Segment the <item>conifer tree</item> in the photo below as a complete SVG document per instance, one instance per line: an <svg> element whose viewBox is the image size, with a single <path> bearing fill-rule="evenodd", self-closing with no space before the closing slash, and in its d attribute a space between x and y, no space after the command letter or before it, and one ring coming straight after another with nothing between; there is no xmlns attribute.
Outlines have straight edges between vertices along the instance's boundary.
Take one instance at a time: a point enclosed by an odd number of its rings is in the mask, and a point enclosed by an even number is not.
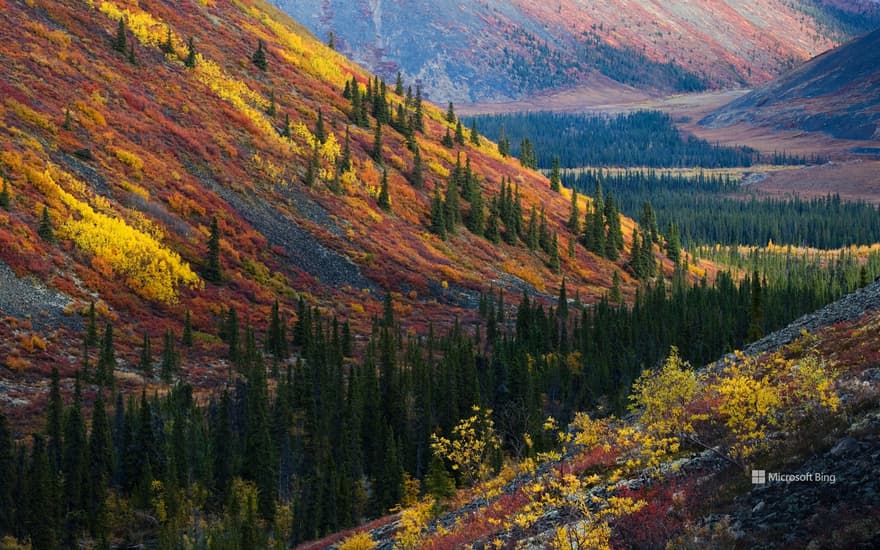
<svg viewBox="0 0 880 550"><path fill-rule="evenodd" d="M304 181L304 184L308 187L313 187L317 180L318 174L320 168L319 163L319 155L318 140L316 139L313 147L312 154L307 165L307 169Z"/></svg>
<svg viewBox="0 0 880 550"><path fill-rule="evenodd" d="M351 100L352 98L352 93L351 82L347 80L345 83L342 95L344 99Z"/></svg>
<svg viewBox="0 0 880 550"><path fill-rule="evenodd" d="M618 271L615 270L613 274L612 281L612 285L609 298L612 303L619 304L622 302L621 280Z"/></svg>
<svg viewBox="0 0 880 550"><path fill-rule="evenodd" d="M643 256L641 249L639 228L637 227L633 229L632 245L629 264L635 277L640 280L644 278L644 268L642 264Z"/></svg>
<svg viewBox="0 0 880 550"><path fill-rule="evenodd" d="M451 133L448 127L446 130L444 137L440 140L442 145L448 148L453 148L455 144Z"/></svg>
<svg viewBox="0 0 880 550"><path fill-rule="evenodd" d="M322 144L326 142L327 138L327 133L325 128L325 124L323 118L323 110L319 108L318 115L316 124L315 135L316 139Z"/></svg>
<svg viewBox="0 0 880 550"><path fill-rule="evenodd" d="M167 55L175 55L175 50L172 41L172 36L170 26L166 25L166 39L160 47L162 52Z"/></svg>
<svg viewBox="0 0 880 550"><path fill-rule="evenodd" d="M196 66L196 50L194 44L194 40L191 36L188 41L188 52L184 62L186 67L193 68Z"/></svg>
<svg viewBox="0 0 880 550"><path fill-rule="evenodd" d="M479 147L481 143L480 139L480 135L478 131L477 126L476 119L473 119L471 124L470 131L470 143L475 146Z"/></svg>
<svg viewBox="0 0 880 550"><path fill-rule="evenodd" d="M164 382L171 383L174 375L179 369L180 358L179 354L175 348L175 339L173 330L169 326L166 330L164 337L164 343L161 368L161 375Z"/></svg>
<svg viewBox="0 0 880 550"><path fill-rule="evenodd" d="M443 201L440 196L439 189L435 187L431 211L431 232L439 236L444 240L447 238L446 226Z"/></svg>
<svg viewBox="0 0 880 550"><path fill-rule="evenodd" d="M291 128L290 124L289 113L285 113L285 119L282 128L279 132L280 136L285 138L290 139L292 135L291 132Z"/></svg>
<svg viewBox="0 0 880 550"><path fill-rule="evenodd" d="M419 146L416 146L413 155L413 169L410 181L415 188L422 188L424 184L424 178L422 160Z"/></svg>
<svg viewBox="0 0 880 550"><path fill-rule="evenodd" d="M328 37L327 44L328 48L332 50L335 50L335 34L332 30L328 33Z"/></svg>
<svg viewBox="0 0 880 550"><path fill-rule="evenodd" d="M536 251L539 245L539 237L538 228L537 211L535 205L532 205L526 237L526 244L530 251Z"/></svg>
<svg viewBox="0 0 880 550"><path fill-rule="evenodd" d="M482 235L485 228L485 218L484 201L481 187L478 182L474 182L469 186L470 192L469 201L471 206L467 222L468 229L475 235Z"/></svg>
<svg viewBox="0 0 880 550"><path fill-rule="evenodd" d="M62 514L66 514L67 518L65 532L77 531L83 518L82 513L85 507L85 498L87 466L86 459L87 440L82 410L82 392L80 379L78 373L75 378L74 394L73 401L67 412L64 433L64 450L61 471L64 481L63 507Z"/></svg>
<svg viewBox="0 0 880 550"><path fill-rule="evenodd" d="M47 206L44 205L42 212L41 219L38 229L38 235L45 241L49 243L55 243L55 238L52 221Z"/></svg>
<svg viewBox="0 0 880 550"><path fill-rule="evenodd" d="M33 445L26 484L26 512L24 516L25 529L34 548L41 549L58 548L58 528L56 522L56 504L54 492L55 484L50 468L43 437L38 434L33 435Z"/></svg>
<svg viewBox="0 0 880 550"><path fill-rule="evenodd" d="M96 315L95 304L92 300L90 304L87 322L87 326L84 341L87 346L93 346L98 343L97 320Z"/></svg>
<svg viewBox="0 0 880 550"><path fill-rule="evenodd" d="M239 341L240 336L239 331L239 323L236 308L231 306L228 311L224 324L223 336L228 346L228 357L233 364L239 364L241 357L241 353Z"/></svg>
<svg viewBox="0 0 880 550"><path fill-rule="evenodd" d="M371 152L371 156L375 162L381 165L383 163L382 154L383 150L382 143L382 126L381 122L377 120L376 128L375 129L373 146Z"/></svg>
<svg viewBox="0 0 880 550"><path fill-rule="evenodd" d="M211 221L210 234L208 242L208 263L205 274L205 278L212 282L218 283L222 281L222 273L220 259L220 235L218 223L216 216L213 216Z"/></svg>
<svg viewBox="0 0 880 550"><path fill-rule="evenodd" d="M246 424L248 428L245 437L245 455L248 459L244 463L243 472L246 478L254 481L258 489L258 508L261 517L266 520L273 519L275 508L275 494L277 489L276 466L272 451L273 447L269 431L270 423L269 415L268 392L266 385L265 369L253 343L253 333L251 332L248 338L247 354L254 365L247 374L247 399Z"/></svg>
<svg viewBox="0 0 880 550"><path fill-rule="evenodd" d="M421 86L417 85L415 102L414 109L414 122L413 129L424 133L424 128L422 100L422 95Z"/></svg>
<svg viewBox="0 0 880 550"><path fill-rule="evenodd" d="M187 309L185 315L184 325L182 334L182 338L181 342L183 346L188 348L193 346L193 332L191 318L191 313L189 309Z"/></svg>
<svg viewBox="0 0 880 550"><path fill-rule="evenodd" d="M399 70L397 73L395 87L395 94L399 96L404 96L404 89L401 72Z"/></svg>
<svg viewBox="0 0 880 550"><path fill-rule="evenodd" d="M2 181L2 190L0 190L0 208L5 210L9 210L11 201L10 195L7 183L5 179L0 178Z"/></svg>
<svg viewBox="0 0 880 550"><path fill-rule="evenodd" d="M463 147L466 143L463 130L463 127L460 120L458 120L456 125L454 142Z"/></svg>
<svg viewBox="0 0 880 550"><path fill-rule="evenodd" d="M143 336L142 344L139 361L139 368L145 378L150 378L153 374L152 367L153 360L151 348L151 343L149 335L145 332Z"/></svg>
<svg viewBox="0 0 880 550"><path fill-rule="evenodd" d="M446 121L449 123L454 123L456 120L456 116L455 116L453 103L450 101L448 105L448 108L446 114Z"/></svg>
<svg viewBox="0 0 880 550"><path fill-rule="evenodd" d="M550 245L548 265L553 272L558 272L560 268L560 261L558 251L558 233L554 232Z"/></svg>
<svg viewBox="0 0 880 550"><path fill-rule="evenodd" d="M750 314L748 330L747 341L755 341L763 336L763 292L760 275L756 269L752 275L750 287Z"/></svg>
<svg viewBox="0 0 880 550"><path fill-rule="evenodd" d="M117 31L113 44L113 49L120 53L125 54L127 53L127 34L126 25L123 17L119 17Z"/></svg>
<svg viewBox="0 0 880 550"><path fill-rule="evenodd" d="M391 204L389 192L387 170L383 170L382 181L380 191L377 202L380 208L387 211L391 211Z"/></svg>
<svg viewBox="0 0 880 550"><path fill-rule="evenodd" d="M538 235L538 243L540 248L549 254L550 249L551 237L547 223L544 206L542 205L540 213L540 221Z"/></svg>
<svg viewBox="0 0 880 550"><path fill-rule="evenodd" d="M499 201L497 196L492 199L489 217L487 221L485 235L488 240L494 244L498 244L501 238L499 225L500 225Z"/></svg>
<svg viewBox="0 0 880 550"><path fill-rule="evenodd" d="M16 483L15 476L14 446L11 429L6 416L0 410L0 533L12 533L15 526L15 509L22 503L15 503L13 496L13 489Z"/></svg>
<svg viewBox="0 0 880 550"><path fill-rule="evenodd" d="M558 155L554 155L552 162L552 166L551 170L550 179L551 190L556 192L560 192L561 188L561 176L560 163Z"/></svg>
<svg viewBox="0 0 880 550"><path fill-rule="evenodd" d="M444 205L444 214L447 233L453 235L456 233L456 227L461 221L461 217L459 201L459 191L457 182L455 177L451 177L447 189Z"/></svg>
<svg viewBox="0 0 880 550"><path fill-rule="evenodd" d="M667 256L675 265L679 265L681 254L681 245L678 227L674 222L670 222L666 246L666 250Z"/></svg>
<svg viewBox="0 0 880 550"><path fill-rule="evenodd" d="M105 506L107 490L111 478L113 465L113 450L108 419L105 408L103 393L103 389L99 387L93 408L92 421L92 427L88 444L88 464L87 511L91 533L97 537L106 536L107 522Z"/></svg>
<svg viewBox="0 0 880 550"><path fill-rule="evenodd" d="M264 72L267 70L268 65L267 60L264 49L262 40L259 40L257 49L252 56L252 61L257 68Z"/></svg>
<svg viewBox="0 0 880 550"><path fill-rule="evenodd" d="M510 156L510 142L506 135L504 126L502 123L500 130L500 135L497 146L499 153L502 157L506 157Z"/></svg>
<svg viewBox="0 0 880 550"><path fill-rule="evenodd" d="M576 235L580 233L580 215L578 203L578 194L576 189L572 187L572 192L570 208L570 215L567 224L568 228Z"/></svg>
<svg viewBox="0 0 880 550"><path fill-rule="evenodd" d="M50 380L50 393L48 402L47 423L46 428L48 461L53 472L59 472L61 465L63 443L62 436L64 408L60 388L60 376L57 367L53 366L51 371Z"/></svg>
<svg viewBox="0 0 880 550"><path fill-rule="evenodd" d="M619 256L619 252L623 250L624 246L624 241L620 219L620 213L613 195L609 193L605 206L605 217L608 228L607 235L607 245L613 246L613 251L605 255L612 260L616 260Z"/></svg>
<svg viewBox="0 0 880 550"><path fill-rule="evenodd" d="M113 327L109 320L106 324L101 343L101 347L96 375L96 382L100 385L110 388L115 387L115 378L114 374L117 363L115 355L115 349L113 341Z"/></svg>
<svg viewBox="0 0 880 550"><path fill-rule="evenodd" d="M576 240L573 235L569 236L568 245L568 254L569 258L574 259L576 256L576 246L575 248Z"/></svg>
<svg viewBox="0 0 880 550"><path fill-rule="evenodd" d="M351 161L350 134L350 128L347 124L346 128L346 132L344 140L343 148L339 163L339 168L342 173L350 171L352 166Z"/></svg>
<svg viewBox="0 0 880 550"><path fill-rule="evenodd" d="M129 44L129 48L126 57L128 62L132 65L137 65L137 60L135 52L135 45L133 41Z"/></svg>

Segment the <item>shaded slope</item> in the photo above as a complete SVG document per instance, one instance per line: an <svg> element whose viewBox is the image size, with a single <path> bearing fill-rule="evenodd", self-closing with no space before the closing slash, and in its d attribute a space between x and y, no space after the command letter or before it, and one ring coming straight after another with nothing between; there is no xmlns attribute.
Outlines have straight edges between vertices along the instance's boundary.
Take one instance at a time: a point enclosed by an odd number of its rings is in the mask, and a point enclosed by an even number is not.
<svg viewBox="0 0 880 550"><path fill-rule="evenodd" d="M877 125L880 120L880 29L815 58L802 66L764 85L704 118L700 123L709 127L721 127L743 122L758 126L771 126L778 129L800 129L808 131L820 131L842 139L872 140L880 138L880 130Z"/></svg>

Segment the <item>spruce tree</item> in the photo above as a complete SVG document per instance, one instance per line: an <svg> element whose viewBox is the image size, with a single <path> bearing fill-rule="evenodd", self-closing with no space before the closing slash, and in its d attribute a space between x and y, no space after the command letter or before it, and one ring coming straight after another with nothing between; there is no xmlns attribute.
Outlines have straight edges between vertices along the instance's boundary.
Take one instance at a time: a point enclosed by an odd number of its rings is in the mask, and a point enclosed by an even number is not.
<svg viewBox="0 0 880 550"><path fill-rule="evenodd" d="M454 123L456 120L456 116L455 116L453 103L450 101L448 105L448 108L446 114L446 121L449 123Z"/></svg>
<svg viewBox="0 0 880 550"><path fill-rule="evenodd" d="M431 232L439 236L444 240L447 238L446 225L444 211L443 201L440 196L439 189L435 187L431 210Z"/></svg>
<svg viewBox="0 0 880 550"><path fill-rule="evenodd" d="M24 520L26 531L34 548L39 549L50 549L58 547L58 527L56 521L56 498L54 493L56 485L51 471L43 437L34 433L30 464L27 475L26 486L26 496Z"/></svg>
<svg viewBox="0 0 880 550"><path fill-rule="evenodd" d="M123 17L119 17L117 31L113 44L113 49L120 53L125 54L127 53L127 36L126 25Z"/></svg>
<svg viewBox="0 0 880 550"><path fill-rule="evenodd" d="M501 238L500 231L500 224L499 201L497 196L491 201L490 212L486 225L485 237L494 244L498 244Z"/></svg>
<svg viewBox="0 0 880 550"><path fill-rule="evenodd" d="M328 48L332 50L335 50L335 34L332 30L328 33L328 37L327 44Z"/></svg>
<svg viewBox="0 0 880 550"><path fill-rule="evenodd" d="M191 318L191 313L189 309L187 309L185 315L184 325L182 334L182 338L181 342L183 346L188 347L188 348L193 346L193 332Z"/></svg>
<svg viewBox="0 0 880 550"><path fill-rule="evenodd" d="M532 204L528 227L526 234L526 244L530 251L536 251L539 245L537 213L536 207Z"/></svg>
<svg viewBox="0 0 880 550"><path fill-rule="evenodd" d="M470 192L469 200L470 204L470 210L467 222L468 229L475 235L482 235L485 228L485 216L484 201L481 187L478 182L474 182L469 186Z"/></svg>
<svg viewBox="0 0 880 550"><path fill-rule="evenodd" d="M110 388L115 387L115 378L114 374L117 363L115 355L115 349L113 341L113 327L109 320L106 324L104 333L102 339L96 375L96 382L100 385Z"/></svg>
<svg viewBox="0 0 880 550"><path fill-rule="evenodd" d="M282 128L279 132L280 136L285 138L290 139L292 135L291 130L289 115L289 113L285 113L285 119Z"/></svg>
<svg viewBox="0 0 880 550"><path fill-rule="evenodd" d="M510 142L506 135L504 126L502 123L500 130L500 134L497 146L499 153L502 157L506 157L510 156Z"/></svg>
<svg viewBox="0 0 880 550"><path fill-rule="evenodd" d="M220 235L218 223L216 216L213 216L211 221L210 234L208 242L207 267L206 266L205 278L212 282L218 283L222 281L222 273L220 259Z"/></svg>
<svg viewBox="0 0 880 550"><path fill-rule="evenodd" d="M153 360L151 346L151 341L149 335L145 332L143 336L142 344L139 361L139 368L145 378L150 378L153 374Z"/></svg>
<svg viewBox="0 0 880 550"><path fill-rule="evenodd" d="M63 509L62 513L67 515L67 527L65 531L76 531L83 518L85 503L87 464L86 458L87 442L85 426L82 411L82 390L78 373L75 380L73 401L67 413L64 434L64 448L61 471L64 481Z"/></svg>
<svg viewBox="0 0 880 550"><path fill-rule="evenodd" d="M417 85L417 89L416 94L414 110L414 122L413 129L424 133L424 128L421 85Z"/></svg>
<svg viewBox="0 0 880 550"><path fill-rule="evenodd" d="M315 134L315 138L322 144L326 142L327 138L327 134L323 117L323 110L319 108L318 115L316 125Z"/></svg>
<svg viewBox="0 0 880 550"><path fill-rule="evenodd" d="M420 147L416 146L413 155L413 169L410 181L413 186L420 189L424 184L424 178L422 160L420 151Z"/></svg>
<svg viewBox="0 0 880 550"><path fill-rule="evenodd" d="M137 60L135 52L135 47L134 42L130 42L127 54L127 61L132 65L137 65Z"/></svg>
<svg viewBox="0 0 880 550"><path fill-rule="evenodd" d="M480 135L477 129L476 119L473 119L471 124L470 131L470 143L475 146L479 147L481 143L480 139Z"/></svg>
<svg viewBox="0 0 880 550"><path fill-rule="evenodd" d="M554 155L552 161L552 165L550 177L550 182L551 190L556 192L560 192L561 188L561 176L560 163L558 155Z"/></svg>
<svg viewBox="0 0 880 550"><path fill-rule="evenodd" d="M670 222L666 246L667 257L677 266L679 264L681 255L681 245L678 227L674 222Z"/></svg>
<svg viewBox="0 0 880 550"><path fill-rule="evenodd" d="M461 221L461 217L459 201L459 190L456 178L452 177L449 182L444 203L444 212L447 234L455 235L457 226Z"/></svg>
<svg viewBox="0 0 880 550"><path fill-rule="evenodd" d="M22 503L16 503L13 498L13 489L16 482L15 477L14 446L11 429L6 416L0 410L0 533L12 533L15 526L15 509Z"/></svg>
<svg viewBox="0 0 880 550"><path fill-rule="evenodd" d="M196 65L196 53L193 36L188 39L188 52L184 62L186 67L190 68L194 68Z"/></svg>
<svg viewBox="0 0 880 550"><path fill-rule="evenodd" d="M49 243L55 243L55 237L51 218L47 206L44 205L42 212L41 219L38 229L38 235L45 241Z"/></svg>
<svg viewBox="0 0 880 550"><path fill-rule="evenodd" d="M558 233L554 232L550 245L548 265L553 272L558 272L560 268L560 261L558 251Z"/></svg>
<svg viewBox="0 0 880 550"><path fill-rule="evenodd" d="M305 175L304 184L308 187L313 187L317 180L320 167L319 162L319 143L316 138L312 150L312 154L307 165L307 170Z"/></svg>
<svg viewBox="0 0 880 550"><path fill-rule="evenodd" d="M170 26L166 25L166 39L160 47L161 51L167 55L173 55L176 53L172 42L172 36Z"/></svg>
<svg viewBox="0 0 880 550"><path fill-rule="evenodd" d="M622 302L621 280L618 271L615 270L613 274L612 281L612 285L609 298L612 303L619 304Z"/></svg>
<svg viewBox="0 0 880 550"><path fill-rule="evenodd" d="M452 135L448 127L446 130L444 137L440 140L442 145L448 148L453 148L455 145Z"/></svg>
<svg viewBox="0 0 880 550"><path fill-rule="evenodd" d="M339 164L340 171L344 173L350 171L352 167L351 160L350 135L350 128L347 124L342 153Z"/></svg>
<svg viewBox="0 0 880 550"><path fill-rule="evenodd" d="M7 183L4 178L2 181L2 190L0 190L0 208L3 208L5 210L9 210L11 201L10 195Z"/></svg>
<svg viewBox="0 0 880 550"><path fill-rule="evenodd" d="M92 427L88 447L88 467L87 510L91 534L99 538L107 534L107 522L105 506L107 491L112 474L113 464L113 448L108 419L105 408L103 389L99 388L95 400L92 417Z"/></svg>
<svg viewBox="0 0 880 550"><path fill-rule="evenodd" d="M395 87L395 94L399 96L404 96L404 89L401 72L399 70L397 73Z"/></svg>
<svg viewBox="0 0 880 550"><path fill-rule="evenodd" d="M62 434L64 410L60 387L60 375L57 367L53 366L51 370L50 379L50 394L49 394L46 430L47 442L47 451L49 464L53 472L58 472L61 466L61 462L63 445Z"/></svg>
<svg viewBox="0 0 880 550"><path fill-rule="evenodd" d="M387 211L391 211L391 204L388 185L388 179L387 170L383 170L382 180L381 187L377 202L380 208Z"/></svg>
<svg viewBox="0 0 880 550"><path fill-rule="evenodd" d="M463 127L460 120L458 120L456 125L454 142L463 147L466 143L463 130Z"/></svg>
<svg viewBox="0 0 880 550"><path fill-rule="evenodd" d="M274 90L270 91L269 105L266 110L266 114L270 117L274 118L277 114L277 106L276 101L275 94Z"/></svg>
<svg viewBox="0 0 880 550"><path fill-rule="evenodd" d="M577 191L574 187L572 190L569 219L567 225L571 232L576 235L580 233L580 215L578 203L578 195Z"/></svg>
<svg viewBox="0 0 880 550"><path fill-rule="evenodd" d="M166 329L164 337L164 343L161 368L161 374L162 378L165 383L171 383L174 375L178 370L180 361L179 353L175 350L175 340L173 331L170 327Z"/></svg>
<svg viewBox="0 0 880 550"><path fill-rule="evenodd" d="M382 139L382 124L377 119L377 122L374 134L374 139L373 146L371 152L371 156L373 160L377 163L381 165L383 163L382 152L383 154Z"/></svg>
<svg viewBox="0 0 880 550"><path fill-rule="evenodd" d="M97 320L94 300L90 304L87 323L86 331L84 339L86 346L95 346L98 342Z"/></svg>
<svg viewBox="0 0 880 550"><path fill-rule="evenodd" d="M268 65L267 60L263 46L262 40L259 40L257 49L252 56L252 61L257 68L264 72L267 70Z"/></svg>
<svg viewBox="0 0 880 550"><path fill-rule="evenodd" d="M754 342L763 336L763 310L764 306L763 291L760 276L756 269L752 275L750 287L750 310L747 340L750 342Z"/></svg>

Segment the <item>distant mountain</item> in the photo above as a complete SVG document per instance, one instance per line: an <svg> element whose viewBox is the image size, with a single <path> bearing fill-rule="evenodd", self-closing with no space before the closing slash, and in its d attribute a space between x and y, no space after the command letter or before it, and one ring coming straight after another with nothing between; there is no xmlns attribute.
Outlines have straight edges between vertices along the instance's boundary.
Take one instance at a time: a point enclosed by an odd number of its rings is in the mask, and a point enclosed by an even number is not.
<svg viewBox="0 0 880 550"><path fill-rule="evenodd" d="M507 100L532 95L539 92L595 82L600 74L626 86L663 92L688 91L710 87L755 86L857 34L864 33L880 22L880 11L874 0L767 0L678 2L672 0L623 2L619 0L534 2L525 0L466 2L447 0L322 0L273 0L324 40L333 34L337 49L389 79L399 70L409 79L421 81L429 97L437 101L476 102Z"/></svg>
<svg viewBox="0 0 880 550"><path fill-rule="evenodd" d="M861 140L880 139L880 30L876 30L843 46L818 56L801 66L741 97L701 120L700 124L711 127L722 127L740 123L784 129L795 129L824 132L836 138Z"/></svg>

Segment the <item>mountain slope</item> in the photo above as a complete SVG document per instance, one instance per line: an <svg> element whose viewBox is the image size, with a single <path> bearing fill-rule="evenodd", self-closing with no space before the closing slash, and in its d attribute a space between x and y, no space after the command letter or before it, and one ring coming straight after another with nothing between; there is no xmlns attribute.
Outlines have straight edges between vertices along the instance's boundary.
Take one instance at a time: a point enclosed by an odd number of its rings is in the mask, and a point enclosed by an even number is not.
<svg viewBox="0 0 880 550"><path fill-rule="evenodd" d="M604 81L602 75L617 81L619 86L664 92L758 84L836 44L840 37L868 29L867 25L880 22L880 12L873 2L831 3L819 1L750 0L746 2L708 1L691 2L653 1L620 2L616 0L589 2L569 0L547 3L525 1L464 3L447 0L432 2L409 0L392 2L327 0L318 8L308 0L275 0L276 4L326 39L332 31L338 49L390 79L398 69L408 78L420 80L429 96L439 101L475 102L498 101L532 95L540 91Z"/></svg>
<svg viewBox="0 0 880 550"><path fill-rule="evenodd" d="M880 139L880 48L880 30L876 30L845 45L818 56L802 66L758 88L705 117L699 124L710 127L721 127L743 122L756 126L769 126L779 129L795 129L824 132L839 139L874 140Z"/></svg>
<svg viewBox="0 0 880 550"><path fill-rule="evenodd" d="M342 94L346 81L357 77L363 90L370 75L318 42L283 14L260 1L226 3L206 0L121 2L35 1L23 3L0 0L0 32L19 39L5 42L0 62L0 173L10 199L9 209L0 209L0 259L4 265L0 309L8 318L0 325L7 366L19 372L45 373L49 364L78 365L79 316L94 300L100 317L117 322L117 342L123 365L134 366L142 332L158 339L168 326L180 333L188 309L201 340L183 366L215 363L225 347L213 336L230 305L261 327L276 299L285 318L294 318L298 298L363 330L380 310L386 288L392 292L405 324L421 332L429 322L446 323L473 315L480 293L491 285L516 294L555 295L562 278L587 301L604 293L618 267L577 247L575 258L560 252L561 272L549 270L547 254L530 252L524 245L494 244L458 225L457 234L444 241L429 232L433 191L444 194L458 158L469 160L487 203L500 192L502 177L519 187L525 215L533 205L545 209L550 232L559 232L560 251L568 241L569 197L552 192L544 176L500 155L489 141L450 148L438 144L445 131L455 129L434 106L424 105L425 133L415 133L424 166L424 187L413 186L414 157L401 133L384 124L381 138L382 160L387 171L390 212L379 205L383 168L373 160L376 120L369 116L370 128L350 127L352 169L339 177L339 193L334 193L334 162L342 153L351 106ZM213 217L217 218L222 283L209 282L208 245ZM307 186L319 114L328 136L312 172L313 186ZM114 50L120 17L126 21L126 54ZM261 40L269 68L262 72L251 60ZM34 347L33 330L48 334L57 327L63 330ZM44 208L55 238L40 237ZM187 67L189 37L194 37L194 68ZM392 108L406 100L388 90ZM622 272L626 295L635 282ZM280 136L288 117L292 138ZM468 202L462 199L462 214L470 212ZM168 54L161 51L170 36Z"/></svg>

